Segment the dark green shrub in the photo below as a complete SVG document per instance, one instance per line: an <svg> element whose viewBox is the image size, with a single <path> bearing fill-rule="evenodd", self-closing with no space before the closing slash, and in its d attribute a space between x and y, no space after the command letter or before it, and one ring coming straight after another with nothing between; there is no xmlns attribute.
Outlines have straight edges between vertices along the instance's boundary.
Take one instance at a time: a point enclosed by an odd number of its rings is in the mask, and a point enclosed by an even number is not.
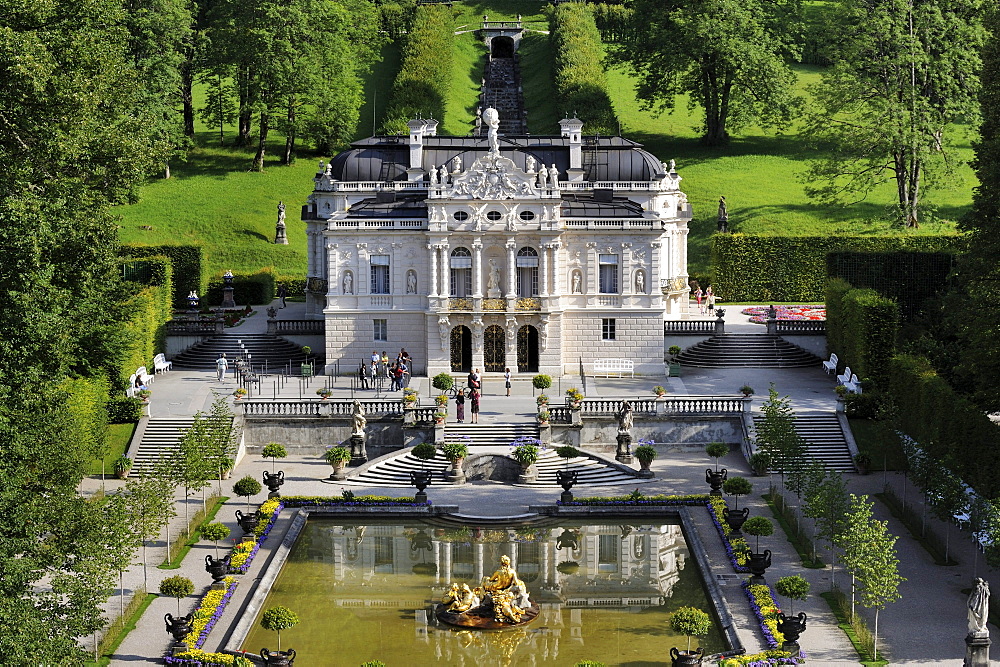
<svg viewBox="0 0 1000 667"><path fill-rule="evenodd" d="M136 422L143 416L143 405L142 401L136 398L125 397L107 401L106 407L108 418L108 423L118 424Z"/></svg>
<svg viewBox="0 0 1000 667"><path fill-rule="evenodd" d="M239 305L259 305L268 304L275 298L277 281L276 276L270 268L266 268L253 274L233 274L234 301ZM222 305L224 282L220 274L209 281L206 294L207 303L212 306Z"/></svg>
<svg viewBox="0 0 1000 667"><path fill-rule="evenodd" d="M849 285L841 280L828 280L826 288L826 299L829 336L828 341L828 351L839 354L838 371L848 365L859 378L872 380L880 386L885 380L888 362L895 352L900 326L899 310L896 302L883 296L871 289L844 289Z"/></svg>
<svg viewBox="0 0 1000 667"><path fill-rule="evenodd" d="M142 258L158 256L165 256L170 259L174 278L172 293L173 307L182 308L187 306L186 296L193 290L200 295L204 292L203 271L203 252L201 246L181 245L164 245L156 246L122 245L119 252L121 257Z"/></svg>

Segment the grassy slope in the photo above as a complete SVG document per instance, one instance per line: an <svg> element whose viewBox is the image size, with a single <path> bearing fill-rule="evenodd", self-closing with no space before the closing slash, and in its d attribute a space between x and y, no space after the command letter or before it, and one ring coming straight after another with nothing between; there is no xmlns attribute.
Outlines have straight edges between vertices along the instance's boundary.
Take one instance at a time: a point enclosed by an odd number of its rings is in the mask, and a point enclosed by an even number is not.
<svg viewBox="0 0 1000 667"><path fill-rule="evenodd" d="M454 61L452 81L445 104L445 116L438 133L446 135L464 136L472 131L484 69L486 49L481 40L477 39L473 32L464 32L455 36L453 52Z"/></svg>

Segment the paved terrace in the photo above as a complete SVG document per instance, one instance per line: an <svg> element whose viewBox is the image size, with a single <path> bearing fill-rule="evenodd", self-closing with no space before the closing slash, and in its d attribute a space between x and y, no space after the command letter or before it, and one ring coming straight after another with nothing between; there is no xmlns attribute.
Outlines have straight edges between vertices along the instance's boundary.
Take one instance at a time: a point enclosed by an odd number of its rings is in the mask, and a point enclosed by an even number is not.
<svg viewBox="0 0 1000 667"><path fill-rule="evenodd" d="M977 558L967 532L952 534L952 555L961 563L954 567L938 567L898 521L890 517L885 507L876 501L876 518L888 520L891 533L901 536L897 545L906 582L900 587L903 598L880 614L880 644L888 651L894 665L962 665L966 627L966 593L975 575L986 577L997 591L1000 578ZM769 382L775 382L780 393L789 394L796 411L834 409L833 380L818 369L769 370L757 369L714 370L684 369L683 378L639 378L632 380L586 379L585 393L592 397L648 395L652 384L665 384L673 395L735 394L738 387L749 382L758 392L753 404L758 408ZM760 546L773 550L773 564L766 577L771 583L781 576L799 573L813 584L809 600L794 607L809 614L808 628L799 641L813 665L856 665L858 658L818 593L830 588L831 569L816 570L803 568L779 529ZM429 497L437 504L456 504L464 514L491 516L525 513L528 505L555 502L559 490L530 489L490 482L478 482L459 487L429 487ZM187 416L208 408L216 394L229 395L236 386L232 380L217 384L214 373L175 371L156 377L150 411L154 417ZM656 479L642 486L643 493L704 493L704 470L712 463L700 449L677 449L652 462ZM174 599L157 599L119 649L112 664L157 663L170 642L162 621L164 613L177 613ZM535 411L530 382L514 382L513 396L505 397L502 378L486 377L481 418L483 425L531 417ZM331 468L320 459L284 459L278 467L286 472L283 494L339 495L343 487L326 479ZM156 591L160 579L180 573L196 582L196 595L181 602L182 613L189 613L211 580L204 570L204 556L213 552L211 542L194 546L179 570L148 569L149 590ZM287 519L268 541L268 550L258 555L206 649L215 649L223 641L225 629L236 617L247 593L287 525ZM764 647L741 589L730 583L722 588L748 653ZM694 512L715 575L732 572L707 513ZM903 478L897 474L850 475L846 475L851 493L878 493L886 483L902 492ZM233 473L233 480L248 474L258 479L271 462L247 456ZM755 478L754 496L740 500L756 515L770 516L760 497L767 480ZM733 474L752 475L739 452L732 452L720 462ZM236 497L219 510L218 518L239 535L233 512L244 504ZM126 596L143 582L141 564L125 573L124 585ZM576 495L610 495L624 492L621 487L576 487ZM260 312L230 333L262 331L266 325ZM162 541L149 547L149 563L161 562L165 550ZM336 397L351 395L345 378L333 383ZM90 494L102 485L99 479L86 479L80 489ZM561 377L562 389L581 385L579 376ZM429 397L426 377L413 380L423 397ZM751 326L750 331L762 331L759 325L729 323L729 331ZM281 316L295 319L297 304L290 304ZM595 647L593 659L615 661ZM289 384L282 395L299 395L294 383ZM117 614L117 597L108 603L109 615ZM943 535L945 525L928 518L928 522ZM109 479L104 483L110 491L123 483ZM307 396L311 396L323 378L317 378ZM408 496L414 489L400 489L394 493ZM356 494L368 492L364 487L351 486ZM372 493L386 494L386 487L370 489ZM910 483L909 501L918 503ZM224 493L230 494L231 482L223 484ZM838 568L837 579L843 583L844 571ZM192 497L186 501L196 505L201 501ZM549 395L559 396L554 386Z"/></svg>

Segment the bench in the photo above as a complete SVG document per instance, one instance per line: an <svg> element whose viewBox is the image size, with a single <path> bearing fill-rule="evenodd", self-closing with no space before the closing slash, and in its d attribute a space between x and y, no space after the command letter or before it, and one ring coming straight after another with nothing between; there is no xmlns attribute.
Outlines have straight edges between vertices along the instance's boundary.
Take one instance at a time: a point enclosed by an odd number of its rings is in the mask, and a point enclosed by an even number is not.
<svg viewBox="0 0 1000 667"><path fill-rule="evenodd" d="M148 374L146 367L143 366L138 368L134 376L139 380L142 385L148 385L153 382L155 376Z"/></svg>
<svg viewBox="0 0 1000 667"><path fill-rule="evenodd" d="M626 359L597 359L594 363L594 377L624 377L624 373L628 373L629 377L634 377L634 362Z"/></svg>
<svg viewBox="0 0 1000 667"><path fill-rule="evenodd" d="M153 357L154 375L161 372L172 370L172 362L166 360L163 352L158 354Z"/></svg>
<svg viewBox="0 0 1000 667"><path fill-rule="evenodd" d="M850 380L852 375L850 367L846 367L844 373L837 376L837 380L838 384L846 385Z"/></svg>
<svg viewBox="0 0 1000 667"><path fill-rule="evenodd" d="M132 374L129 378L127 387L125 391L126 397L133 398L135 397L138 390L135 386L136 378L136 374Z"/></svg>
<svg viewBox="0 0 1000 667"><path fill-rule="evenodd" d="M822 366L824 370L827 374L835 373L837 368L838 362L838 357L835 353L831 353L829 360L822 362Z"/></svg>
<svg viewBox="0 0 1000 667"><path fill-rule="evenodd" d="M847 388L848 392L857 394L861 394L862 390L860 382L856 374L852 374L851 379L843 384Z"/></svg>

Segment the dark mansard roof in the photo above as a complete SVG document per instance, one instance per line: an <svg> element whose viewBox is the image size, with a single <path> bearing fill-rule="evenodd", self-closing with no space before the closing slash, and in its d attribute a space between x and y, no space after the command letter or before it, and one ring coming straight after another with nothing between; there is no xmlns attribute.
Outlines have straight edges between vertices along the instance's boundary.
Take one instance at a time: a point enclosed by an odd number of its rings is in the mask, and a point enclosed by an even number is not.
<svg viewBox="0 0 1000 667"><path fill-rule="evenodd" d="M663 167L656 157L642 149L642 145L621 137L583 137L582 162L585 181L647 181L662 177ZM368 137L353 143L350 149L339 154L331 160L333 178L340 181L395 181L406 180L406 172L409 162L408 138L404 136ZM503 156L511 159L519 168L524 169L527 155L534 156L536 163L555 164L564 180L569 164L569 138L556 136L501 136L500 149ZM423 140L423 169L448 163L456 157L461 157L463 169L488 152L487 138L481 137L425 136Z"/></svg>
<svg viewBox="0 0 1000 667"><path fill-rule="evenodd" d="M377 218L423 218L427 216L427 207L422 197L408 196L395 197L395 193L386 193L390 196L383 198L367 198L360 201L351 206L346 214L350 217Z"/></svg>
<svg viewBox="0 0 1000 667"><path fill-rule="evenodd" d="M564 194L561 206L561 213L562 217L605 218L643 217L643 209L641 205L623 197L603 197L599 194L592 195L578 194Z"/></svg>

